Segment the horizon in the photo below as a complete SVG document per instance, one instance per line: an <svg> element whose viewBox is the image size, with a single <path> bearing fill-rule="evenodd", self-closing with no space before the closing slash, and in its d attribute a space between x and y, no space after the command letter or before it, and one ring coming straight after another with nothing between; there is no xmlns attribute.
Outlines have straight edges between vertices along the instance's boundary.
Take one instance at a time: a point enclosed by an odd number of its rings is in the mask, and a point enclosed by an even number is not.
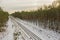
<svg viewBox="0 0 60 40"><path fill-rule="evenodd" d="M8 1L4 0L0 0L0 5L4 11L9 11L7 12L12 13L16 11L29 10L33 10L34 9L35 10L39 7L45 5L49 5L55 0L6 0Z"/></svg>

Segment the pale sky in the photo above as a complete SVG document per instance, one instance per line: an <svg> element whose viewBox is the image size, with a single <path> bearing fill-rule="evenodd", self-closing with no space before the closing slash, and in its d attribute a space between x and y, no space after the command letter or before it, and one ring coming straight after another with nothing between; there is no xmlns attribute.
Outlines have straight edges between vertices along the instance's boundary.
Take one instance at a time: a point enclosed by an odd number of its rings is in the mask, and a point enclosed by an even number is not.
<svg viewBox="0 0 60 40"><path fill-rule="evenodd" d="M46 5L48 5L52 3L54 1L52 0L0 0L0 5L2 8L10 13L16 11L24 10L27 9L31 9L36 8L45 4Z"/></svg>

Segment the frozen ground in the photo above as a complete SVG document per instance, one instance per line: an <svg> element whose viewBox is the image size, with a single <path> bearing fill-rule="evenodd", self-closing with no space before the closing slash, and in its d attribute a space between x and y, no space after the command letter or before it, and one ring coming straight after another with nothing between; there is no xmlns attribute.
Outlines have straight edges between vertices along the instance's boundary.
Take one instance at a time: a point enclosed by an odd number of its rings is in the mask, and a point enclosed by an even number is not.
<svg viewBox="0 0 60 40"><path fill-rule="evenodd" d="M55 31L50 30L41 28L42 27L39 27L30 23L26 21L25 21L15 18L17 22L19 22L21 24L33 33L43 40L60 40L60 34L55 32ZM10 20L13 20L9 18L8 23L7 21L7 26L9 27L7 27L5 32L0 32L0 40L14 40L14 35L13 37L14 34L12 33L14 33L16 29L15 25L13 25L14 23ZM20 38L16 40L22 40L22 36L17 37ZM18 28L17 27L17 29L18 29Z"/></svg>
<svg viewBox="0 0 60 40"><path fill-rule="evenodd" d="M16 19L17 21L23 25L32 32L43 40L60 40L60 34L55 32L55 31L50 30L41 28L42 27L38 27L26 21L20 20L21 19Z"/></svg>
<svg viewBox="0 0 60 40"><path fill-rule="evenodd" d="M12 24L11 19L9 19L6 25L7 25L6 31L4 32L0 32L0 40L13 40L13 36L14 28L12 28Z"/></svg>
<svg viewBox="0 0 60 40"><path fill-rule="evenodd" d="M0 40L14 40L14 36L13 35L15 34L13 34L15 31L15 26L13 26L13 24L10 18L9 19L6 25L7 25L6 31L4 32L0 32ZM19 39L22 40L21 36L19 36Z"/></svg>

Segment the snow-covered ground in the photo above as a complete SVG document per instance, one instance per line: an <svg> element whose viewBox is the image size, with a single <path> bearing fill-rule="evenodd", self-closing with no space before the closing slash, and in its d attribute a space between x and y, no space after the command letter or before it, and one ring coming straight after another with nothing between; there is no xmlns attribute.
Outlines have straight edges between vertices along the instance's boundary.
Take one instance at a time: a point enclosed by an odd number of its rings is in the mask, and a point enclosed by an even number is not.
<svg viewBox="0 0 60 40"><path fill-rule="evenodd" d="M23 27L25 27L31 31L32 32L43 40L60 40L60 34L55 32L55 31L50 30L48 29L44 29L40 27L37 27L37 26L27 22L28 21L19 20L21 19L16 19L17 21L23 25L25 26Z"/></svg>
<svg viewBox="0 0 60 40"><path fill-rule="evenodd" d="M9 18L9 19L6 25L7 25L6 30L5 32L0 32L0 40L14 40L14 33L16 29L14 25L13 27L13 21L12 23L11 18ZM19 40L22 40L22 36L19 36L19 39L17 40L21 39Z"/></svg>
<svg viewBox="0 0 60 40"><path fill-rule="evenodd" d="M48 29L44 29L35 25L30 23L30 22L25 21L15 18L17 22L18 22L24 26L25 27L36 35L43 40L60 40L60 34L55 32L55 31L50 30ZM12 21L11 22L12 19L10 17L9 19L6 25L7 25L6 31L4 32L0 32L0 40L14 40L14 34L17 29L18 32L18 26L16 29L16 27ZM17 40L23 40L22 37L22 35L20 35Z"/></svg>
<svg viewBox="0 0 60 40"><path fill-rule="evenodd" d="M18 34L16 35L14 35L14 40L16 39L17 40L24 40L22 34L21 33L22 31L19 25L15 22L14 23L14 19L13 21L12 19L13 27L15 27L14 34Z"/></svg>
<svg viewBox="0 0 60 40"><path fill-rule="evenodd" d="M14 40L13 37L14 28L12 28L12 24L11 19L9 19L6 25L7 25L6 31L4 32L0 32L0 40Z"/></svg>

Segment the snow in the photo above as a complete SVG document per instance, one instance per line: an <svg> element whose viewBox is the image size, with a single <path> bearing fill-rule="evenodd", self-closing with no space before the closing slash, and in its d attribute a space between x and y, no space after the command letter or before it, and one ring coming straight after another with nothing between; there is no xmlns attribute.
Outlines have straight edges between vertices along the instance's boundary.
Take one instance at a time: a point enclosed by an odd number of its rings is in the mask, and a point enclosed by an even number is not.
<svg viewBox="0 0 60 40"><path fill-rule="evenodd" d="M43 40L60 40L60 34L54 31L48 29L44 29L40 27L35 25L36 24L32 24L31 22L26 21L16 18L15 18L17 22L18 22L24 26L25 27L36 35ZM0 32L0 40L14 40L14 33L17 32L23 31L18 28L19 27L16 23L16 25L13 23L11 18L10 17L6 25L9 27L7 27L5 32ZM17 40L23 40L23 39L22 35L19 35ZM43 25L42 24L42 26L43 26ZM18 26L18 27L17 28L17 26ZM22 34L23 34L23 33L22 32ZM25 36L24 35L24 37L25 37Z"/></svg>
<svg viewBox="0 0 60 40"><path fill-rule="evenodd" d="M25 30L21 28L20 25L18 25L13 19L12 21L15 27L15 33L20 33L18 32L22 33L17 36L17 40L31 40L29 38L31 37L24 31Z"/></svg>
<svg viewBox="0 0 60 40"><path fill-rule="evenodd" d="M13 24L14 28L15 27L14 33L16 34L17 32L18 35L13 36L18 39L16 40L23 40L22 36L20 32L21 32L21 30L18 25L14 22L12 20Z"/></svg>
<svg viewBox="0 0 60 40"><path fill-rule="evenodd" d="M16 29L10 17L9 19L6 25L7 25L6 31L4 32L0 32L0 40L14 40L14 33ZM22 40L22 36L18 36L20 37L18 38Z"/></svg>
<svg viewBox="0 0 60 40"><path fill-rule="evenodd" d="M32 24L26 21L24 21L20 19L16 18L17 21L23 25L25 26L23 27L25 27L31 31L32 32L43 40L60 40L60 34L55 32L55 31L50 30L48 29L44 29L35 25Z"/></svg>
<svg viewBox="0 0 60 40"><path fill-rule="evenodd" d="M0 40L14 40L13 37L13 33L14 29L12 27L12 23L10 17L6 25L8 26L6 29L6 31L1 33L0 31Z"/></svg>

